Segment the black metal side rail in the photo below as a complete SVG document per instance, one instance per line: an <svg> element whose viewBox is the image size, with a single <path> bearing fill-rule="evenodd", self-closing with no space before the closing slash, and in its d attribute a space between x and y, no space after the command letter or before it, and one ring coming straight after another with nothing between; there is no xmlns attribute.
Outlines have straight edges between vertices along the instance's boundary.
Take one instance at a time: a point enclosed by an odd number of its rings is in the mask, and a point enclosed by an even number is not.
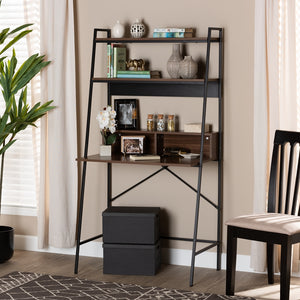
<svg viewBox="0 0 300 300"><path fill-rule="evenodd" d="M176 240L178 241L193 242L193 239L191 238L176 237L164 236L160 236L161 239ZM199 243L208 243L213 244L209 246L208 245L209 249L218 245L219 243L219 242L215 240L197 239L196 241ZM100 238L103 238L103 234L99 234L99 235L93 237L80 241L80 243L78 244L82 245ZM196 251L196 255L201 253L203 252L202 249L197 252ZM207 248L206 246L205 249Z"/></svg>
<svg viewBox="0 0 300 300"><path fill-rule="evenodd" d="M161 239L175 240L189 242L193 242L193 239L191 238L176 237L164 236L160 236ZM103 238L103 234L99 234L99 235L93 237L80 241L80 243L78 244L82 245L97 239L102 238ZM219 244L219 242L215 240L197 239L196 241L199 243L209 243L213 244L212 248L213 247Z"/></svg>
<svg viewBox="0 0 300 300"><path fill-rule="evenodd" d="M80 241L79 244L82 245L97 239L100 238L104 237L103 236L103 234L100 234L98 235L85 240Z"/></svg>

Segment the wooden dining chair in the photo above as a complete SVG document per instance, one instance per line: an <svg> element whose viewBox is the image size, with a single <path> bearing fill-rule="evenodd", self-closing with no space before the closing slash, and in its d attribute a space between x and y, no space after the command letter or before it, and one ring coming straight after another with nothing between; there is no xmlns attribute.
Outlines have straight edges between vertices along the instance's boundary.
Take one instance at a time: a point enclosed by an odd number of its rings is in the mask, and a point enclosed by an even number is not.
<svg viewBox="0 0 300 300"><path fill-rule="evenodd" d="M237 242L237 238L267 242L267 258L268 280L269 284L274 283L274 244L281 245L280 282L280 299L285 300L289 300L291 261L292 245L300 242L300 221L299 198L300 162L300 153L299 149L300 139L300 132L281 131L277 130L275 134L271 165L269 182L268 203L267 213L261 214L249 215L237 217L226 222L228 226L227 231L227 253L226 276L226 295L234 295L235 277Z"/></svg>

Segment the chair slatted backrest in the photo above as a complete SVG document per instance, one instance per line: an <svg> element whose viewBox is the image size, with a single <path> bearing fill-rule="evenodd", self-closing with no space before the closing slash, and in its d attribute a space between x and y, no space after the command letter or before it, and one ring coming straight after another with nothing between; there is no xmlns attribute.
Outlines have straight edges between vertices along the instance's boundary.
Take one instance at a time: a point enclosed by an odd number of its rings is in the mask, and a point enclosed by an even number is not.
<svg viewBox="0 0 300 300"><path fill-rule="evenodd" d="M275 133L273 151L272 155L270 177L269 182L268 205L268 212L273 212L289 214L298 214L300 217L299 200L300 161L300 153L299 149L300 141L300 132L282 131L278 129Z"/></svg>

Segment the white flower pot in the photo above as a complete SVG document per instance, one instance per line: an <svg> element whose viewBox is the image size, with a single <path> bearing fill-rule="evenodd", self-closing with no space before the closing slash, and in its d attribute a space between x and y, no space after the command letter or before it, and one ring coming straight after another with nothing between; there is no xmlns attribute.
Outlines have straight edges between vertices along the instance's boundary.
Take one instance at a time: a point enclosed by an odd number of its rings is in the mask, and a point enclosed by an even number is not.
<svg viewBox="0 0 300 300"><path fill-rule="evenodd" d="M100 145L100 156L111 156L111 145Z"/></svg>

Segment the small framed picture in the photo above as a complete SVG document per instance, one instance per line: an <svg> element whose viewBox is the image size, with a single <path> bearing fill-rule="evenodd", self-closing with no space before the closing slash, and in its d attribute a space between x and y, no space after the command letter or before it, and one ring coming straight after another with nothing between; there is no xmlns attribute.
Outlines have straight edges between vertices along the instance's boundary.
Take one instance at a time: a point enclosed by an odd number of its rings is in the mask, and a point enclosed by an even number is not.
<svg viewBox="0 0 300 300"><path fill-rule="evenodd" d="M145 136L121 136L121 152L125 154L143 154L144 152L144 142Z"/></svg>
<svg viewBox="0 0 300 300"><path fill-rule="evenodd" d="M115 99L114 102L114 108L116 112L117 129L121 130L124 129L138 129L138 106L137 99Z"/></svg>

